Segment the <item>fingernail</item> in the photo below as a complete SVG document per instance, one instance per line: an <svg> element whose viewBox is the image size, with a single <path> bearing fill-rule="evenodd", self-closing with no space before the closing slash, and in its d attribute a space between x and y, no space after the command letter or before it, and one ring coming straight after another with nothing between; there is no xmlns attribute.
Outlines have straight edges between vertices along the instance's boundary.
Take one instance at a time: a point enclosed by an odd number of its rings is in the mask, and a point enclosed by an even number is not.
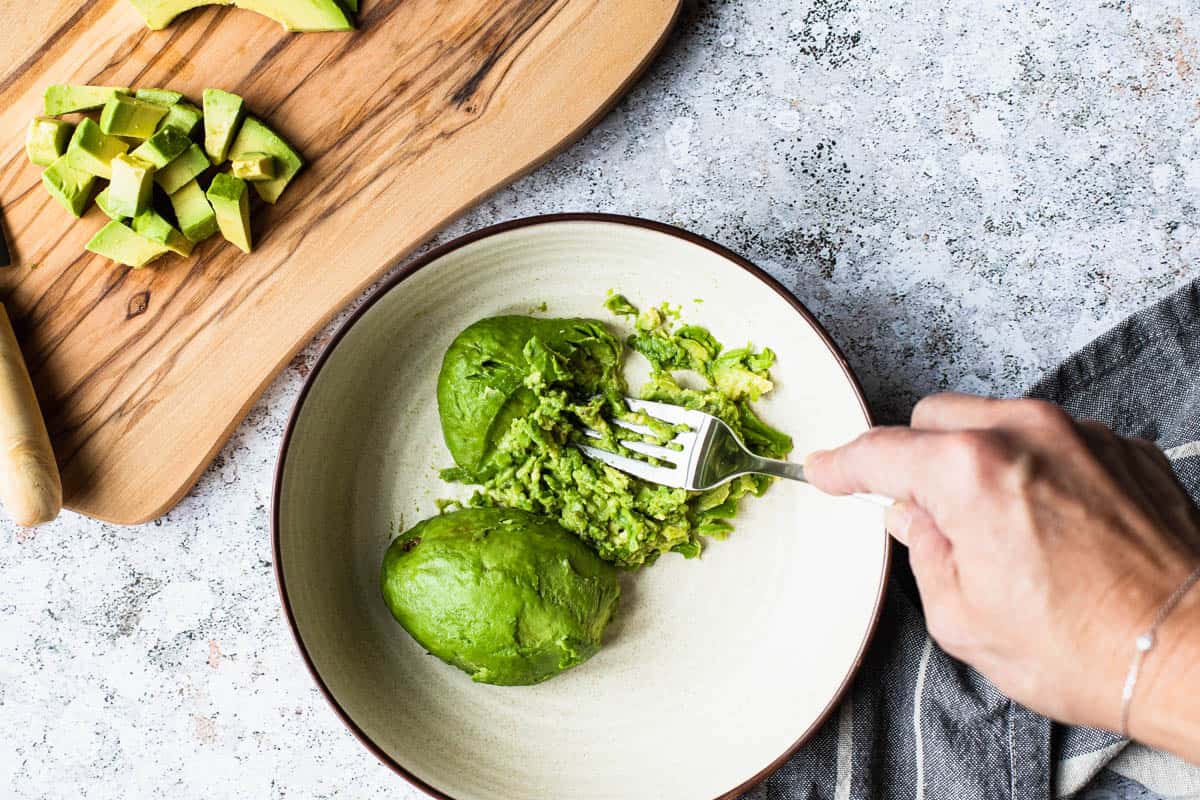
<svg viewBox="0 0 1200 800"><path fill-rule="evenodd" d="M907 545L909 532L912 522L912 513L905 503L900 502L895 504L888 509L885 519L885 526L890 534L903 544Z"/></svg>

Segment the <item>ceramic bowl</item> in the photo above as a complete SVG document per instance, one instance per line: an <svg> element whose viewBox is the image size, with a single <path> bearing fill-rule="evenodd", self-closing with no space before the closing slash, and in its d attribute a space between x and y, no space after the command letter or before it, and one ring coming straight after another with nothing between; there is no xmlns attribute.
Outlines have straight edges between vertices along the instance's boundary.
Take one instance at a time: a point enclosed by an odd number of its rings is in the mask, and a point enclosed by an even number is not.
<svg viewBox="0 0 1200 800"><path fill-rule="evenodd" d="M851 500L826 497L804 484L776 484L762 499L747 498L730 539L709 543L698 561L669 554L651 568L623 574L621 606L600 653L581 666L536 687L500 687L478 684L425 652L392 620L378 590L381 558L392 536L437 511L435 500L462 494L439 480L437 470L452 464L440 433L434 386L442 355L458 332L481 317L511 313L598 317L626 331L601 305L611 288L643 306L668 301L731 347L751 342L777 350L776 389L759 405L766 421L794 435L796 456L851 439L871 424L861 392L844 360L812 316L766 274L712 242L664 225L618 217L567 215L512 222L461 238L420 258L375 293L337 333L306 381L284 439L274 496L275 563L285 612L312 676L346 725L380 759L433 796L463 800L708 798L737 795L784 761L828 716L860 662L881 607L889 549L879 509Z"/></svg>

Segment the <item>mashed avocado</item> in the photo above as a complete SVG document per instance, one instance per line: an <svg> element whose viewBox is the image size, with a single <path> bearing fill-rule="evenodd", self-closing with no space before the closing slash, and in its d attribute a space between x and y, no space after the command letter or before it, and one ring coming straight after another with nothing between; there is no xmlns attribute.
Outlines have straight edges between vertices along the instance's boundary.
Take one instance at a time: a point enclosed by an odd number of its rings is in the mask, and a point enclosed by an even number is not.
<svg viewBox="0 0 1200 800"><path fill-rule="evenodd" d="M599 649L602 635L616 608L620 592L616 570L551 519L517 510L492 508L459 510L423 521L392 541L382 564L383 596L394 617L430 653L470 674L474 681L504 685L523 685L541 682L585 661Z"/></svg>
<svg viewBox="0 0 1200 800"><path fill-rule="evenodd" d="M690 558L700 554L702 536L726 537L741 498L747 494L761 495L771 483L765 476L745 476L708 492L698 493L649 484L584 456L574 446L584 425L612 435L611 418L646 421L625 407L626 386L621 372L626 347L598 320L504 316L480 320L462 332L447 350L439 377L437 394L444 437L457 466L442 473L446 480L478 485L469 507L514 508L548 516L588 543L603 559L629 568L651 563L670 550ZM758 454L782 459L791 449L791 439L763 423L749 405L773 388L768 371L775 359L771 350L748 347L727 350L700 326L675 324L678 313L663 305L640 313L624 298L613 294L605 305L611 312L633 317L637 331L625 343L649 361L652 373L640 396L706 411L723 419ZM673 373L684 369L702 377L705 388L683 388ZM663 425L659 430L663 442L674 434Z"/></svg>

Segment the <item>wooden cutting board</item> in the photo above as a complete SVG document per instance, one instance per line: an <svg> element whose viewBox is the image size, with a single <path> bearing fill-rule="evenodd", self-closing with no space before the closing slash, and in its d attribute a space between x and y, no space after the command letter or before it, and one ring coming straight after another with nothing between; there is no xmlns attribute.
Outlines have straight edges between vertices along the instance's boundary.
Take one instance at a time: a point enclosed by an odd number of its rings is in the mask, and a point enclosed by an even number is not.
<svg viewBox="0 0 1200 800"><path fill-rule="evenodd" d="M0 296L14 318L62 468L68 507L119 524L146 521L164 513L188 490L271 379L331 316L392 264L464 209L553 154L592 124L652 58L679 10L677 0L365 0L356 33L286 34L278 24L247 11L221 6L189 12L164 31L149 31L126 0L64 0L32 5L22 0L0 0L0 115L0 205L18 266L0 270ZM84 251L86 241L105 221L95 207L77 222L41 189L39 174L23 154L24 131L51 82L170 87L197 99L207 85L238 93L304 154L310 164L275 205L254 208L255 252L246 256L217 237L198 247L190 259L172 258L132 271Z"/></svg>

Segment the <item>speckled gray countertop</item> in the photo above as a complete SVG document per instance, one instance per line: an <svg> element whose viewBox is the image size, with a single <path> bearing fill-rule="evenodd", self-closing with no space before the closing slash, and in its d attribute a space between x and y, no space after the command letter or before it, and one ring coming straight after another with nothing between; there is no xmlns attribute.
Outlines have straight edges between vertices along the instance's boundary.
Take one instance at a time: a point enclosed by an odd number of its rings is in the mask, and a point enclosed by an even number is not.
<svg viewBox="0 0 1200 800"><path fill-rule="evenodd" d="M1010 395L1123 316L1189 279L1200 251L1196 203L1200 186L1200 18L1193 3L1091 2L1064 11L1064 3L889 0L694 0L651 71L591 134L538 172L501 191L442 234L439 240L504 219L555 211L600 210L650 217L689 228L729 246L777 275L820 317L846 351L882 421L901 419L918 396L941 388ZM267 528L272 472L287 414L332 325L275 381L192 492L166 517L148 526L121 528L66 514L56 524L28 533L0 524L0 795L22 798L420 797L352 739L325 705L303 668L279 611Z"/></svg>

